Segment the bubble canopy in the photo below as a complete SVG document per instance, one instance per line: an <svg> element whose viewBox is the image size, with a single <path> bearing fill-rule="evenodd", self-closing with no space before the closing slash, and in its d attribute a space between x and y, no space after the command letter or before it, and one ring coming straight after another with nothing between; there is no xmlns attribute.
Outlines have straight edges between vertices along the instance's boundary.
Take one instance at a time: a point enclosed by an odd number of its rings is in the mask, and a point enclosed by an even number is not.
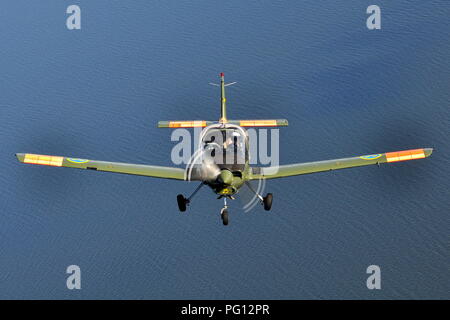
<svg viewBox="0 0 450 320"><path fill-rule="evenodd" d="M248 159L248 150L247 146L248 138L244 130L240 128L230 127L224 127L222 128L212 128L208 129L202 138L201 144L205 153L213 158L215 163L222 169L226 168L232 171L237 170L243 170L246 162Z"/></svg>

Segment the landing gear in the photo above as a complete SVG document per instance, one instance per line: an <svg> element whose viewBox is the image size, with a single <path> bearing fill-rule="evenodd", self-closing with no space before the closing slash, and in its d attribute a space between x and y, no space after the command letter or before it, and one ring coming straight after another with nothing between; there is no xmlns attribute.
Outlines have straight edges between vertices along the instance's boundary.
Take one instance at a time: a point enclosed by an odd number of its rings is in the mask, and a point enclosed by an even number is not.
<svg viewBox="0 0 450 320"><path fill-rule="evenodd" d="M177 201L178 207L181 212L185 212L187 207L188 204L189 206L190 201L193 197L200 189L204 184L203 181L195 190L191 195L189 198L185 198L182 194L178 194L177 197Z"/></svg>
<svg viewBox="0 0 450 320"><path fill-rule="evenodd" d="M177 202L179 210L182 212L186 211L187 204L189 203L189 200L185 198L182 194L178 194L177 197Z"/></svg>
<svg viewBox="0 0 450 320"><path fill-rule="evenodd" d="M227 201L227 197L224 197L224 207L221 211L221 217L223 224L223 225L227 226L229 222L228 212Z"/></svg>
<svg viewBox="0 0 450 320"><path fill-rule="evenodd" d="M268 211L271 209L273 197L272 193L268 193L263 199L263 202L264 208L267 212Z"/></svg>
<svg viewBox="0 0 450 320"><path fill-rule="evenodd" d="M272 203L273 199L273 197L272 193L268 193L265 197L263 197L254 190L250 184L251 183L246 182L246 184L249 188L258 198L263 205L265 210L267 211L271 210Z"/></svg>
<svg viewBox="0 0 450 320"><path fill-rule="evenodd" d="M227 208L223 208L221 211L221 218L224 226L225 224L225 226L229 224L228 210Z"/></svg>

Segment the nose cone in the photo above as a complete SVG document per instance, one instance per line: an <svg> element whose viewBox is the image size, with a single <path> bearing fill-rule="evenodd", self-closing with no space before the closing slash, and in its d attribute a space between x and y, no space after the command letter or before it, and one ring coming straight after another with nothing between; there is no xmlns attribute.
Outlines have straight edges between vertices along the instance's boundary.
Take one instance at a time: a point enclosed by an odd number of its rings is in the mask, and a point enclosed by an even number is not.
<svg viewBox="0 0 450 320"><path fill-rule="evenodd" d="M225 169L223 170L222 170L219 176L219 181L225 184L226 185L231 185L233 180L233 175L229 170Z"/></svg>

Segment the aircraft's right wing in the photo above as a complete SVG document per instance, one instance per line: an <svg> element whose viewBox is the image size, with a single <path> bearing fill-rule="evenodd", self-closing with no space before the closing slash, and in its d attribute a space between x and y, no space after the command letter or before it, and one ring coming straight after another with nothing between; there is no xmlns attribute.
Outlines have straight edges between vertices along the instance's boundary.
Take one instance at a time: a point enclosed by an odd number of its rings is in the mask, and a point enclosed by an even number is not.
<svg viewBox="0 0 450 320"><path fill-rule="evenodd" d="M146 176L158 178L185 180L185 176L184 169L173 167L169 167L148 165L112 162L101 161L57 156L17 153L16 156L19 161L23 163L42 165L61 167L68 167L82 169L101 171L120 173L125 174Z"/></svg>
<svg viewBox="0 0 450 320"><path fill-rule="evenodd" d="M286 165L281 165L277 167L252 167L252 179L269 179L314 173L347 168L377 164L411 160L424 158L429 156L433 153L433 148L421 148L423 149L418 149L368 155L356 157L311 162Z"/></svg>

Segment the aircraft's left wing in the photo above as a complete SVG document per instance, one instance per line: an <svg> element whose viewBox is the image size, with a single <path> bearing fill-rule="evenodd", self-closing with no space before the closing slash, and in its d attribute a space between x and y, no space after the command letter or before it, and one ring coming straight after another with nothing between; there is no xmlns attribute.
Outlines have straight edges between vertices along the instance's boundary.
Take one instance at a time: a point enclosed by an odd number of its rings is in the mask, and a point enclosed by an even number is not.
<svg viewBox="0 0 450 320"><path fill-rule="evenodd" d="M42 155L23 153L17 153L16 156L20 162L24 163L62 167L66 167L102 171L145 176L170 179L185 180L185 176L184 169L173 167L154 166L148 165L101 161L75 158L71 158L59 156Z"/></svg>
<svg viewBox="0 0 450 320"><path fill-rule="evenodd" d="M430 156L433 150L432 148L424 148L420 149L408 150L403 151L391 152L380 154L365 155L363 156L338 159L285 165L281 165L277 167L252 167L252 179L269 179L285 177L334 170L362 166L411 160L424 158Z"/></svg>

